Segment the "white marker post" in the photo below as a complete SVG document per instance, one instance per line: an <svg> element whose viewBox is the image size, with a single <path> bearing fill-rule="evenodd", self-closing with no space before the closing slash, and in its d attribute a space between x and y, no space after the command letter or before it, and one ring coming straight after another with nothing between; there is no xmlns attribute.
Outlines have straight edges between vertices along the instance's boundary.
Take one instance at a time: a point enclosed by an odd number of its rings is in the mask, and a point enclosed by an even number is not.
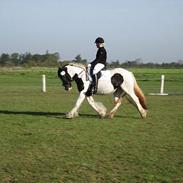
<svg viewBox="0 0 183 183"><path fill-rule="evenodd" d="M42 91L45 92L46 92L46 75L42 75Z"/></svg>
<svg viewBox="0 0 183 183"><path fill-rule="evenodd" d="M164 82L165 76L163 75L161 75L161 81L160 94L164 94Z"/></svg>
<svg viewBox="0 0 183 183"><path fill-rule="evenodd" d="M160 93L151 93L148 95L168 95L168 93L164 93L164 86L165 76L163 75L161 75L161 80Z"/></svg>

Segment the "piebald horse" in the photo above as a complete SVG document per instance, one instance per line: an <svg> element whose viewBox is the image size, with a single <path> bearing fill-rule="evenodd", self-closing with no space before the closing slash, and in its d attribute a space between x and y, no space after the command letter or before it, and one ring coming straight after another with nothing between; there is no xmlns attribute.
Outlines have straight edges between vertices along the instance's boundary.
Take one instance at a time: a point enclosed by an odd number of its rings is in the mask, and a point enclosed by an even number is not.
<svg viewBox="0 0 183 183"><path fill-rule="evenodd" d="M101 76L98 80L98 85L97 94L113 94L114 98L114 105L113 109L109 113L109 118L113 118L119 107L121 104L123 96L127 96L127 99L132 103L133 103L138 110L142 118L146 118L147 114L147 109L146 100L144 95L142 91L138 85L133 73L125 69L121 68L116 68L114 69L101 71ZM87 67L81 64L70 63L58 69L58 76L62 82L63 85L67 91L71 90L72 86L71 82L74 81L76 82L79 93L79 96L74 107L73 107L71 111L66 114L66 118L73 118L78 116L78 111L81 105L85 98L86 98L88 102L91 106L102 118L106 116L106 107L102 103L94 101L94 99L92 95L89 96L86 94L91 82L88 79L88 74Z"/></svg>

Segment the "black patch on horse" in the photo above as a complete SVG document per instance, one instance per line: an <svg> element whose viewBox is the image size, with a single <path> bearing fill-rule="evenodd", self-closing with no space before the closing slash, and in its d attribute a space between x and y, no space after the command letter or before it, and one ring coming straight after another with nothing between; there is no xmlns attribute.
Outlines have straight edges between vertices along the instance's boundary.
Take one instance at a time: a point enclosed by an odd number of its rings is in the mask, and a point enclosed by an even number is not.
<svg viewBox="0 0 183 183"><path fill-rule="evenodd" d="M88 89L85 94L87 97L92 96L93 95L92 90L93 87L92 84L90 84Z"/></svg>
<svg viewBox="0 0 183 183"><path fill-rule="evenodd" d="M69 75L67 71L67 67L63 66L65 67L60 68L59 66L58 71L58 76L61 80L63 84L64 87L66 88L71 87L71 83L72 79L70 75ZM61 75L62 70L63 71L66 73L63 75Z"/></svg>
<svg viewBox="0 0 183 183"><path fill-rule="evenodd" d="M73 81L72 80L72 79L68 73L67 71L67 67L63 66L65 67L60 68L59 66L58 71L58 77L63 80ZM65 71L65 75L61 75L62 70L63 71Z"/></svg>
<svg viewBox="0 0 183 183"><path fill-rule="evenodd" d="M76 73L73 78L74 81L76 82L79 93L80 92L84 89L84 84L81 78L80 79Z"/></svg>
<svg viewBox="0 0 183 183"><path fill-rule="evenodd" d="M114 74L111 78L111 82L114 88L115 89L120 87L124 80L122 75L118 73Z"/></svg>

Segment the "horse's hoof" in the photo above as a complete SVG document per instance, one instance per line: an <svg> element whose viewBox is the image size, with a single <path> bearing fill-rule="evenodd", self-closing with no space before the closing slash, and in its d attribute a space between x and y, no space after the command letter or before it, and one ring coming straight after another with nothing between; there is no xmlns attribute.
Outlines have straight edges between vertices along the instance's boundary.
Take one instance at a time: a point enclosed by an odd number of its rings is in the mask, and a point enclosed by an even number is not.
<svg viewBox="0 0 183 183"><path fill-rule="evenodd" d="M107 115L109 119L113 119L114 115L113 113L110 113Z"/></svg>
<svg viewBox="0 0 183 183"><path fill-rule="evenodd" d="M74 115L74 117L78 117L79 116L78 112L75 112Z"/></svg>
<svg viewBox="0 0 183 183"><path fill-rule="evenodd" d="M141 112L141 116L144 120L147 116L147 110L145 110Z"/></svg>
<svg viewBox="0 0 183 183"><path fill-rule="evenodd" d="M78 112L73 112L75 113L71 112L68 112L66 115L66 119L71 119L75 117L78 117L79 116Z"/></svg>
<svg viewBox="0 0 183 183"><path fill-rule="evenodd" d="M106 117L104 115L100 115L99 117L100 119L104 119Z"/></svg>
<svg viewBox="0 0 183 183"><path fill-rule="evenodd" d="M67 113L66 115L66 119L72 119L73 117L74 116L70 113Z"/></svg>
<svg viewBox="0 0 183 183"><path fill-rule="evenodd" d="M106 115L105 111L104 113L101 113L99 114L101 119L103 119Z"/></svg>

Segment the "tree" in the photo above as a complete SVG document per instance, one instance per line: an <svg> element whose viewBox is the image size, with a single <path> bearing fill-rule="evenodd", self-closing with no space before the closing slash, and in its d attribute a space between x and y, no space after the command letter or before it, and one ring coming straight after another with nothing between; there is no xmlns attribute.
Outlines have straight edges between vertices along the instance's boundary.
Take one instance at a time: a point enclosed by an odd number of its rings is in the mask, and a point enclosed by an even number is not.
<svg viewBox="0 0 183 183"><path fill-rule="evenodd" d="M79 63L86 64L87 62L87 60L86 59L82 59L81 55L79 53L75 58L75 60L73 60L74 62Z"/></svg>
<svg viewBox="0 0 183 183"><path fill-rule="evenodd" d="M77 55L75 58L74 62L79 63L83 62L82 61L81 55Z"/></svg>
<svg viewBox="0 0 183 183"><path fill-rule="evenodd" d="M7 64L10 60L9 54L7 54L3 53L0 58L0 65L4 65L2 66L6 65L6 62Z"/></svg>
<svg viewBox="0 0 183 183"><path fill-rule="evenodd" d="M20 57L18 53L12 53L10 57L11 57L12 64L14 65L18 65L20 61Z"/></svg>

